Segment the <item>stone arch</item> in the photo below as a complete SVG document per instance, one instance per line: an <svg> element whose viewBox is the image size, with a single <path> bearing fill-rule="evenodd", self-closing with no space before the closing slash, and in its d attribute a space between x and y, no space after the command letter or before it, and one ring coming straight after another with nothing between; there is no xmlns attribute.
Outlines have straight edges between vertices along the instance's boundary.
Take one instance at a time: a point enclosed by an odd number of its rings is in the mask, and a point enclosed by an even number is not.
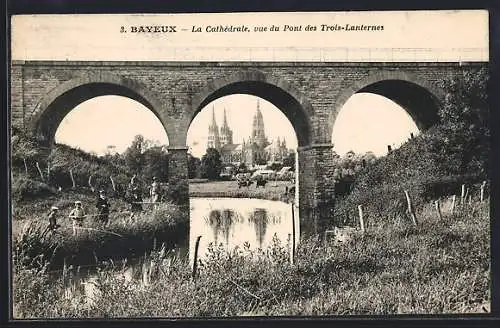
<svg viewBox="0 0 500 328"><path fill-rule="evenodd" d="M279 108L291 123L295 131L298 141L299 146L305 146L312 143L312 128L311 119L314 114L314 110L307 98L286 81L280 78L255 70L248 70L237 71L236 73L225 77L209 80L206 86L193 96L190 109L186 115L188 115L185 121L184 134L187 138L187 133L189 126L194 118L201 110L205 106L215 99L232 94L241 93L257 96L266 100L272 103Z"/></svg>
<svg viewBox="0 0 500 328"><path fill-rule="evenodd" d="M350 86L342 91L336 100L333 108L329 116L328 124L329 134L332 134L334 124L338 114L350 97L359 92L368 92L378 94L386 97L397 103L407 111L414 121L419 129L423 130L427 129L439 120L437 112L440 106L445 94L443 90L424 79L413 73L397 70L380 70L369 75L350 84ZM417 99L422 103L428 104L429 108L423 111L417 110L418 104L415 104ZM412 99L405 98L405 93L413 93Z"/></svg>
<svg viewBox="0 0 500 328"><path fill-rule="evenodd" d="M152 111L162 124L169 138L170 138L169 132L175 132L170 122L162 114L162 110L163 106L156 95L145 87L145 86L134 80L110 73L96 72L77 77L62 83L58 85L47 93L37 104L29 117L28 122L29 129L38 137L49 146L53 143L55 134L60 123L65 116L77 105L89 99L100 96L109 95L123 96L139 102Z"/></svg>

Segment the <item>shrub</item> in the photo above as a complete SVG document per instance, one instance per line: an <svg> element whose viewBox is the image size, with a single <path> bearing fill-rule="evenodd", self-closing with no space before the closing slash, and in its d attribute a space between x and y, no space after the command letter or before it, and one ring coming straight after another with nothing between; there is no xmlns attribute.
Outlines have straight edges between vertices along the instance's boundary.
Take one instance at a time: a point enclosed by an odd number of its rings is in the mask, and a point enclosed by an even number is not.
<svg viewBox="0 0 500 328"><path fill-rule="evenodd" d="M46 265L47 261L51 260L59 245L57 241L49 231L48 227L34 222L30 222L24 225L20 233L13 238L13 249L12 253L14 266L20 268L24 268L43 269Z"/></svg>
<svg viewBox="0 0 500 328"><path fill-rule="evenodd" d="M172 202L178 205L184 205L188 204L189 200L189 186L187 182L188 181L172 178L169 182L166 188L165 193L167 200Z"/></svg>
<svg viewBox="0 0 500 328"><path fill-rule="evenodd" d="M48 197L56 194L56 189L50 186L45 183L34 180L24 175L18 175L13 177L12 184L12 198L17 201L32 200L32 199Z"/></svg>

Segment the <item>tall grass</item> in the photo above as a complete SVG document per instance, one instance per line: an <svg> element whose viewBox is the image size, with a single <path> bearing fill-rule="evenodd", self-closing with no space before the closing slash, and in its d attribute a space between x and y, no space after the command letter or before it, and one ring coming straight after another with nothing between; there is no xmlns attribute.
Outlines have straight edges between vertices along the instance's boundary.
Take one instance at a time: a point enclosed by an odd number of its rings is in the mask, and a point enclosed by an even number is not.
<svg viewBox="0 0 500 328"><path fill-rule="evenodd" d="M364 235L357 233L352 241L343 245L325 245L317 239L303 240L297 250L294 265L288 261L289 246L276 239L270 247L264 250L252 250L246 247L227 253L223 247L212 246L200 264L196 279L191 279L191 270L187 261L165 264L165 257L156 252L151 255L154 269L147 269L149 283L144 284L144 274L128 280L117 274L121 269L103 269L98 276L99 297L90 305L84 302L84 296L74 298L71 304L60 293L59 286L40 291L25 282L28 277L22 273L15 279L21 279L31 302L38 302L35 292L42 292L40 300L46 307L36 303L26 307L18 290L15 294L16 305L24 317L149 317L269 315L403 314L458 313L479 312L489 301L489 203L474 203L454 214L446 214L440 222L430 208L419 213L421 219L418 227L404 224L373 223Z"/></svg>
<svg viewBox="0 0 500 328"><path fill-rule="evenodd" d="M130 220L128 215L113 218L108 226L102 226L91 218L87 218L83 227L73 236L70 220L60 222L62 227L53 233L46 228L47 223L42 220L36 221L28 221L24 224L26 228L19 233L13 235L13 249L24 248L30 250L24 252L26 258L42 257L50 260L51 268L61 266L64 262L76 265L95 263L101 260L111 258L116 259L143 254L153 248L155 243L159 245L164 242L169 248L173 248L184 242L188 235L189 219L186 214L182 212L180 208L172 204L160 204L156 209L144 212Z"/></svg>

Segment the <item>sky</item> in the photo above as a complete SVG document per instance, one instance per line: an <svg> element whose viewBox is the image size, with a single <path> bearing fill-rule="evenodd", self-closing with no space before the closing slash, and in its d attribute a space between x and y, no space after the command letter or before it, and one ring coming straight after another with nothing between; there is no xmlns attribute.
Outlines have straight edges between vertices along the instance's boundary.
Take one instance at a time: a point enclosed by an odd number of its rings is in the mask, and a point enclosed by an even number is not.
<svg viewBox="0 0 500 328"><path fill-rule="evenodd" d="M412 133L416 136L419 132L418 128L406 111L394 102L382 96L368 93L357 93L350 98L344 105L338 115L333 127L332 140L335 150L338 154L342 155L351 150L357 153L364 153L371 150L376 156L382 156L387 154L387 145L391 145L393 149L399 147L402 143L406 142Z"/></svg>
<svg viewBox="0 0 500 328"><path fill-rule="evenodd" d="M162 144L168 144L168 137L159 119L146 107L134 100L125 97L108 95L92 98L76 106L61 122L56 132L55 139L56 143L63 143L83 150L101 155L105 154L109 145L115 146L116 151L120 153L126 150L136 135L141 134L146 138Z"/></svg>
<svg viewBox="0 0 500 328"><path fill-rule="evenodd" d="M168 137L159 120L152 112L141 104L131 99L118 96L101 96L83 102L72 110L62 121L56 133L55 140L59 143L63 143L99 155L105 154L108 150L108 146L113 146L116 152L120 153L126 150L136 135L140 134L158 144L168 145ZM386 98L374 94L358 93L351 97L342 108L334 125L332 136L335 151L341 155L351 150L357 153L371 151L378 156L387 154L387 144L396 147L407 140L411 133L418 134L418 129L408 114L398 105ZM206 106L194 119L188 131L187 144L191 153L198 158L205 153L208 135L208 126L212 120L212 109L214 110L218 127L222 126L224 109L226 109L228 123L233 132L233 143L241 143L243 139L247 140L251 133L252 121L258 102L264 119L265 131L269 141L285 138L288 148L297 149L297 139L291 124L280 110L266 100L249 95L237 94L219 98Z"/></svg>

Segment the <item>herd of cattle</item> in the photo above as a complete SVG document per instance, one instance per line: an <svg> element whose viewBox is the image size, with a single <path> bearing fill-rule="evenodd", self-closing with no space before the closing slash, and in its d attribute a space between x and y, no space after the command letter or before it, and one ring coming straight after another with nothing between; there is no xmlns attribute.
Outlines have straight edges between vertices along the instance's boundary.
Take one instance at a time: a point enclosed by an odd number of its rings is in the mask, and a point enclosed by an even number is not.
<svg viewBox="0 0 500 328"><path fill-rule="evenodd" d="M267 185L267 180L265 179L261 179L253 181L254 180L246 179L239 179L241 180L237 180L238 186L238 188L245 187L250 187L255 181L257 187L262 186L260 187L265 187L266 183Z"/></svg>

